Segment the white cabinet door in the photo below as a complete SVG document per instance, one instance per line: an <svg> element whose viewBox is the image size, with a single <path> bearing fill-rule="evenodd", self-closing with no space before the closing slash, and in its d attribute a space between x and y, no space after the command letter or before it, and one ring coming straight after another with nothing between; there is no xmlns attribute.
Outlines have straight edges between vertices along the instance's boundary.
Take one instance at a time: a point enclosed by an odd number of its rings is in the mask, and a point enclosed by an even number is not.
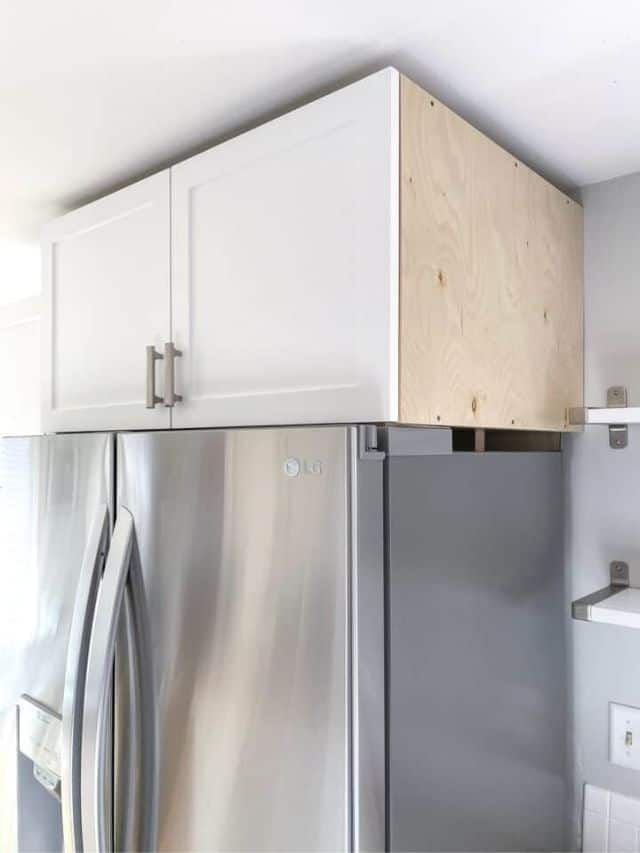
<svg viewBox="0 0 640 853"><path fill-rule="evenodd" d="M172 270L173 340L184 356L176 361L177 391L185 398L173 411L173 427L384 420L397 419L398 157L398 73L390 68L195 157L172 168Z"/></svg>
<svg viewBox="0 0 640 853"><path fill-rule="evenodd" d="M170 338L170 174L167 170L60 218L45 229L44 245L43 380L43 430L48 431L161 428L170 426L170 410L161 405L146 409L146 345L154 345L159 351ZM156 362L158 393L162 394L162 362Z"/></svg>

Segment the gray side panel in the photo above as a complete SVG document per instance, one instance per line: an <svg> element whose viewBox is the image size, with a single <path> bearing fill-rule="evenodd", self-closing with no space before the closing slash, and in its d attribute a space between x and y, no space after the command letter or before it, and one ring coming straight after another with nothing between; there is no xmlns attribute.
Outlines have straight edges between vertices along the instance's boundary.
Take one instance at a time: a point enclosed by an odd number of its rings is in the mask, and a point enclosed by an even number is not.
<svg viewBox="0 0 640 853"><path fill-rule="evenodd" d="M157 850L161 851L284 850L345 850L349 835L349 486L348 427L299 429L215 431L121 435L118 439L118 500L132 512L135 522L151 636L159 766ZM117 707L120 720L127 708Z"/></svg>
<svg viewBox="0 0 640 853"><path fill-rule="evenodd" d="M563 628L562 478L560 454L461 454L389 461L390 645L390 830L392 850L453 851L562 850L565 806L565 644Z"/></svg>
<svg viewBox="0 0 640 853"><path fill-rule="evenodd" d="M41 808L36 805L49 795L33 786L32 762L21 759L17 750L16 703L23 693L61 714L68 642L77 584L88 537L98 506L111 501L113 437L96 434L1 439L0 446L0 851L12 851L17 848L57 850L60 842L60 808L53 799Z"/></svg>

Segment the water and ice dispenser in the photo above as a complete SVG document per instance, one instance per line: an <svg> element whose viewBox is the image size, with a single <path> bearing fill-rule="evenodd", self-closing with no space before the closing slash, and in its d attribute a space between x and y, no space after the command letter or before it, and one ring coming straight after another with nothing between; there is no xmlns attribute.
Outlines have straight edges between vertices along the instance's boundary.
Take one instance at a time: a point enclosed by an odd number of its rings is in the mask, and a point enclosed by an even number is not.
<svg viewBox="0 0 640 853"><path fill-rule="evenodd" d="M61 768L61 716L30 696L22 695L17 706L18 720L18 839L20 853L45 850L54 852L63 850L62 831L62 819L60 802Z"/></svg>

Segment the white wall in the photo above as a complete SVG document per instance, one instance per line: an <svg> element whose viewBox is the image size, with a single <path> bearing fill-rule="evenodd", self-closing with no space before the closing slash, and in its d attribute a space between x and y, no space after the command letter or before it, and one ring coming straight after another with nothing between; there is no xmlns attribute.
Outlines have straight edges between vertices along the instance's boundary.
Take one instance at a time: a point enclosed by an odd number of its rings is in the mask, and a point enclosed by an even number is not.
<svg viewBox="0 0 640 853"><path fill-rule="evenodd" d="M12 239L0 238L0 435L31 434L41 432L40 401L40 306L41 274L40 251L38 243Z"/></svg>
<svg viewBox="0 0 640 853"><path fill-rule="evenodd" d="M39 296L41 291L41 256L38 242L0 236L0 306L9 305L21 300Z"/></svg>
<svg viewBox="0 0 640 853"><path fill-rule="evenodd" d="M32 297L0 307L0 435L19 435L39 433L41 429L40 400L40 297Z"/></svg>
<svg viewBox="0 0 640 853"><path fill-rule="evenodd" d="M585 206L586 280L586 404L604 405L608 385L626 384L633 404L640 405L640 173L585 188L581 194ZM567 501L567 563L569 571L569 601L607 585L609 561L617 559L640 563L640 427L631 428L628 449L617 451L609 450L607 428L591 427L584 434L566 439ZM584 782L640 798L640 772L617 767L608 763L608 705L611 700L640 707L640 631L572 621L570 629L572 651L573 759L574 791L573 824L574 843L579 846L582 787Z"/></svg>

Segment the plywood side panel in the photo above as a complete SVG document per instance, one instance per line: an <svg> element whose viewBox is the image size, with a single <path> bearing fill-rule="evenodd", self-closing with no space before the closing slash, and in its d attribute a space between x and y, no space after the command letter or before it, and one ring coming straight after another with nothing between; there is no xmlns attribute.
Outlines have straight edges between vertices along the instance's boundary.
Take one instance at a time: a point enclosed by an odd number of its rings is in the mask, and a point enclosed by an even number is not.
<svg viewBox="0 0 640 853"><path fill-rule="evenodd" d="M583 215L581 207L406 78L401 78L400 375L400 420L406 423L537 430L567 430L566 409L583 400Z"/></svg>

